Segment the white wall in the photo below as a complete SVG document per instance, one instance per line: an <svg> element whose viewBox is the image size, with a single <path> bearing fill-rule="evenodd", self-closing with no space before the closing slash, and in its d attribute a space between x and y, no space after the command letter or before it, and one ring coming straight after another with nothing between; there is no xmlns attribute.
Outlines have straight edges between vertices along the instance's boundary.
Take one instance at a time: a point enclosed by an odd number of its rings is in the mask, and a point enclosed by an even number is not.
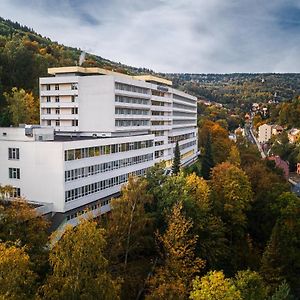
<svg viewBox="0 0 300 300"><path fill-rule="evenodd" d="M105 132L114 131L115 122L114 117L114 109L115 105L114 92L114 78L111 76L84 76L79 78L78 98L79 106L79 131L100 131Z"/></svg>
<svg viewBox="0 0 300 300"><path fill-rule="evenodd" d="M62 146L61 143L51 142L43 142L5 141L1 141L0 146L0 155L1 159L0 166L0 184L4 185L8 184L17 187L21 189L21 195L27 199L33 201L37 201L49 203L54 203L54 211L63 211L64 207L64 202L61 201L64 199L63 156ZM8 160L8 147L15 148L20 148L20 160ZM9 167L16 168L20 168L20 179L9 179Z"/></svg>

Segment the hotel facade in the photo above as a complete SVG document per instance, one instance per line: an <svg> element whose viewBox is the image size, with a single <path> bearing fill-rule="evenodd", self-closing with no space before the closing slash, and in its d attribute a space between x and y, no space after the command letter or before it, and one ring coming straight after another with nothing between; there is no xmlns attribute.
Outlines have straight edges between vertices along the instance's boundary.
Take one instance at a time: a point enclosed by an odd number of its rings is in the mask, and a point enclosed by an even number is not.
<svg viewBox="0 0 300 300"><path fill-rule="evenodd" d="M143 176L156 162L165 161L167 169L171 169L174 153L175 142L179 142L182 166L191 164L198 156L197 139L197 98L173 88L171 81L149 75L139 76L130 76L98 68L64 67L62 68L51 68L47 71L51 76L40 79L40 125L27 125L17 128L0 128L0 154L1 160L0 185L10 185L14 187L14 196L21 196L41 207L41 213L51 213L59 223L66 222L72 223L80 213L90 211L96 215L110 210L109 202L112 197L118 194L130 175Z"/></svg>

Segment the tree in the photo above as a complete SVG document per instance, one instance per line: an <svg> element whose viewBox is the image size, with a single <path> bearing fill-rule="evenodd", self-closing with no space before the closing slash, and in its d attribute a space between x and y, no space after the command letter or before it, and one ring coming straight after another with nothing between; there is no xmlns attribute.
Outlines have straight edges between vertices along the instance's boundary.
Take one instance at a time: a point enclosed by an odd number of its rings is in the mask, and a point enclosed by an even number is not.
<svg viewBox="0 0 300 300"><path fill-rule="evenodd" d="M179 173L180 169L180 163L181 165L180 158L180 151L178 141L177 141L175 146L174 155L173 163L172 168L172 174L177 175Z"/></svg>
<svg viewBox="0 0 300 300"><path fill-rule="evenodd" d="M107 240L106 255L110 261L109 268L114 277L123 277L121 292L123 298L135 298L139 289L141 289L147 275L147 271L150 271L151 263L148 257L154 251L154 238L153 219L152 214L146 211L146 205L151 205L153 199L147 191L147 180L135 177L130 177L127 185L123 187L121 197L111 201L111 206L112 210L107 219L106 229L107 231Z"/></svg>
<svg viewBox="0 0 300 300"><path fill-rule="evenodd" d="M113 280L107 270L108 262L103 254L106 244L105 237L105 230L97 227L96 222L88 220L81 220L80 224L74 228L70 226L66 228L64 234L51 250L49 259L52 271L45 284L40 290L41 299L119 299L119 284Z"/></svg>
<svg viewBox="0 0 300 300"><path fill-rule="evenodd" d="M122 260L123 267L126 268L130 256L134 257L138 252L143 250L147 240L149 237L149 233L147 234L151 221L150 215L145 212L145 205L150 202L151 202L152 198L147 192L147 181L143 179L135 177L130 177L127 184L123 187L121 197L111 201L112 212L108 220L107 229L109 257L111 261L118 261Z"/></svg>
<svg viewBox="0 0 300 300"><path fill-rule="evenodd" d="M285 279L291 287L293 293L297 296L299 296L299 292L300 280L299 276L300 268L300 256L299 252L300 244L300 199L292 193L288 192L281 195L274 203L274 209L280 212L274 227L269 241L264 252L262 259L261 273L265 280L271 287L273 291L278 287L281 282Z"/></svg>
<svg viewBox="0 0 300 300"><path fill-rule="evenodd" d="M270 297L270 300L293 300L295 299L291 294L289 285L285 282L287 281L283 281L280 285L276 290L274 294Z"/></svg>
<svg viewBox="0 0 300 300"><path fill-rule="evenodd" d="M225 277L222 271L210 271L209 273L201 278L197 277L193 281L193 290L190 295L190 299L195 300L212 300L216 299L221 300L242 300L240 292L235 286L231 280L226 278Z"/></svg>
<svg viewBox="0 0 300 300"><path fill-rule="evenodd" d="M33 297L34 291L35 277L34 273L30 269L31 263L28 255L25 250L25 247L19 248L16 244L0 243L0 287L1 285L0 294L0 299L29 299Z"/></svg>
<svg viewBox="0 0 300 300"><path fill-rule="evenodd" d="M211 142L210 134L208 134L206 144L205 143L204 155L202 159L202 165L201 169L202 175L204 179L209 179L211 170L213 168L214 164L212 153Z"/></svg>
<svg viewBox="0 0 300 300"><path fill-rule="evenodd" d="M245 300L251 300L255 299L258 300L265 300L267 296L267 289L263 280L263 279L260 274L254 271L250 271L249 269L244 271L239 271L236 275L234 281L236 288L240 291L242 299Z"/></svg>
<svg viewBox="0 0 300 300"><path fill-rule="evenodd" d="M229 244L229 248L231 252L229 257L224 257L222 268L227 272L235 273L239 269L247 267L247 260L250 256L246 253L250 251L251 245L246 233L247 217L247 213L251 207L252 195L251 185L247 176L244 172L236 166L226 162L218 165L212 170L211 186L213 201L213 210L215 215L221 218L226 227L226 237Z"/></svg>
<svg viewBox="0 0 300 300"><path fill-rule="evenodd" d="M252 198L252 189L248 178L244 171L240 169L236 166L226 162L216 166L212 171L211 187L213 192L213 196L215 209L218 215L220 215L223 221L233 229L233 227L238 226L245 227L246 223L246 212L250 209L250 205Z"/></svg>
<svg viewBox="0 0 300 300"><path fill-rule="evenodd" d="M182 202L178 202L174 206L170 215L167 216L167 228L164 234L157 234L157 240L161 249L161 253L162 265L157 268L153 277L150 278L149 283L149 288L150 292L146 299L185 299L190 290L192 278L204 267L204 261L198 258L195 258L195 253L194 253L197 240L197 236L189 236L193 225L192 221L185 218L182 212Z"/></svg>
<svg viewBox="0 0 300 300"><path fill-rule="evenodd" d="M17 126L22 123L29 124L35 124L39 123L39 111L38 100L34 98L33 93L26 93L24 89L19 90L15 87L11 89L11 93L3 93L6 99L8 104L8 110L12 117L12 125Z"/></svg>
<svg viewBox="0 0 300 300"><path fill-rule="evenodd" d="M228 161L229 162L232 164L237 166L238 167L240 166L241 162L240 154L238 149L236 145L233 145L230 150Z"/></svg>
<svg viewBox="0 0 300 300"><path fill-rule="evenodd" d="M48 240L48 230L49 222L42 216L38 215L34 207L33 207L24 199L16 199L9 202L4 202L1 210L0 211L0 241L17 242L22 246L26 246L26 250L30 257L30 258L34 265L34 271L40 275L43 275L47 266L48 254L47 246Z"/></svg>

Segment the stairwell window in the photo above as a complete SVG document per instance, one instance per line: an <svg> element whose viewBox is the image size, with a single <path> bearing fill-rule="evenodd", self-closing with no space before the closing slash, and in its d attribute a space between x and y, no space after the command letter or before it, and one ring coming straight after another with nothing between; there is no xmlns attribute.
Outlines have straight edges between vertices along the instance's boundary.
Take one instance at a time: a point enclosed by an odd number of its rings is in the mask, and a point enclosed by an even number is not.
<svg viewBox="0 0 300 300"><path fill-rule="evenodd" d="M19 160L19 148L8 148L8 158L11 160Z"/></svg>
<svg viewBox="0 0 300 300"><path fill-rule="evenodd" d="M18 168L9 168L9 178L12 179L20 179L20 169Z"/></svg>

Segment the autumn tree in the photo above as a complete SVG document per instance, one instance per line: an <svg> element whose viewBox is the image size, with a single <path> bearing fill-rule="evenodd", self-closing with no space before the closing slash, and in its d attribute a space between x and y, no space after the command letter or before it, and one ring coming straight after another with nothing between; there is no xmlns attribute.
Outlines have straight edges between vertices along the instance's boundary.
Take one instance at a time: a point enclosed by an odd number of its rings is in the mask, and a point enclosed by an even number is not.
<svg viewBox="0 0 300 300"><path fill-rule="evenodd" d="M11 93L4 93L4 95L8 104L8 109L11 116L12 121L12 125L17 126L22 123L25 124L35 124L39 123L39 111L38 100L34 98L33 93L26 93L24 89L18 89L15 87L11 89Z"/></svg>
<svg viewBox="0 0 300 300"><path fill-rule="evenodd" d="M252 195L251 185L247 176L244 171L243 171L236 166L226 162L213 167L211 183L214 211L214 213L221 218L225 225L227 231L226 235L231 253L229 257L232 259L224 258L224 264L226 265L220 266L227 271L234 272L240 268L246 267L247 263L245 261L250 245L246 235L247 213L251 207Z"/></svg>
<svg viewBox="0 0 300 300"><path fill-rule="evenodd" d="M295 195L291 193L283 193L274 204L274 209L279 210L280 213L278 217L270 238L263 255L262 260L261 272L265 280L274 290L285 279L291 287L296 296L299 296L299 291L300 281L299 277L300 267L300 257L299 253L300 243L300 199Z"/></svg>
<svg viewBox="0 0 300 300"><path fill-rule="evenodd" d="M252 299L261 300L265 300L267 297L267 287L263 280L262 276L257 272L249 270L241 271L239 271L235 276L234 283L236 287L240 292L243 300L254 300Z"/></svg>
<svg viewBox="0 0 300 300"><path fill-rule="evenodd" d="M105 235L105 230L97 227L97 223L89 220L81 220L80 224L75 227L70 226L66 228L64 233L60 240L53 247L50 252L50 263L52 270L45 284L40 290L40 298L45 299L119 299L119 285L117 281L113 280L108 272L108 262L103 254L106 246Z"/></svg>
<svg viewBox="0 0 300 300"><path fill-rule="evenodd" d="M35 282L35 277L34 273L30 270L31 264L29 256L26 252L26 247L20 247L16 244L10 243L2 243L1 241L0 246L0 299L28 299L32 298L34 294Z"/></svg>
<svg viewBox="0 0 300 300"><path fill-rule="evenodd" d="M151 206L152 198L147 191L147 180L135 177L130 177L127 184L123 187L121 197L111 201L111 206L112 210L107 219L106 229L107 231L107 241L106 254L110 262L109 269L114 277L122 277L123 279L121 292L122 298L134 298L143 285L147 274L151 269L150 259L146 258L154 251L154 232L152 224L153 220L152 214L145 210L147 204Z"/></svg>
<svg viewBox="0 0 300 300"><path fill-rule="evenodd" d="M180 150L179 145L177 140L174 151L174 156L172 168L172 174L177 175L179 173L180 169Z"/></svg>
<svg viewBox="0 0 300 300"><path fill-rule="evenodd" d="M24 199L16 199L9 202L3 202L2 208L0 211L1 216L0 219L0 241L17 242L22 246L26 246L26 250L29 255L31 260L34 264L34 269L39 275L43 275L47 266L48 253L47 249L48 235L48 229L49 223L45 218L37 214L36 210Z"/></svg>
<svg viewBox="0 0 300 300"><path fill-rule="evenodd" d="M240 166L241 162L240 154L238 149L236 145L233 145L230 150L229 154L228 161L229 162L232 164L237 166L238 167Z"/></svg>
<svg viewBox="0 0 300 300"><path fill-rule="evenodd" d="M185 299L190 291L192 278L204 267L204 261L198 258L195 258L195 253L194 253L197 240L197 236L191 236L190 233L193 225L192 221L185 218L182 211L183 207L182 202L178 202L174 206L171 212L167 217L167 228L164 234L157 234L157 239L160 249L162 265L156 268L154 275L149 279L149 294L145 299Z"/></svg>
<svg viewBox="0 0 300 300"><path fill-rule="evenodd" d="M214 164L212 153L211 141L210 134L208 134L207 140L204 149L204 154L202 158L201 172L204 179L209 179L211 170L213 168Z"/></svg>
<svg viewBox="0 0 300 300"><path fill-rule="evenodd" d="M226 279L222 271L210 271L209 273L201 278L197 277L193 281L193 289L190 295L190 299L195 300L211 300L215 299L222 300L242 300L241 293L236 287L230 279Z"/></svg>
<svg viewBox="0 0 300 300"><path fill-rule="evenodd" d="M211 190L207 182L201 177L199 177L195 174L191 174L186 177L186 181L184 189L190 197L188 202L186 204L186 212L192 219L194 224L193 228L193 232L198 235L196 251L199 256L205 259L208 267L217 267L219 259L225 256L228 250L226 245L225 230L224 224L219 216L216 216L213 211L213 204L211 196Z"/></svg>

